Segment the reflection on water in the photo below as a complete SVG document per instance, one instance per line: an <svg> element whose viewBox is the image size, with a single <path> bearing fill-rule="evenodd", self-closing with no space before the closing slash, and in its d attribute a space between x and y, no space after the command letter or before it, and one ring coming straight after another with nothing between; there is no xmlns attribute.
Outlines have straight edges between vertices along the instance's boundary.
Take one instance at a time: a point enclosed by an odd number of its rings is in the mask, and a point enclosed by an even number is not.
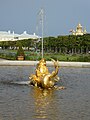
<svg viewBox="0 0 90 120"><path fill-rule="evenodd" d="M35 102L35 113L36 113L35 117L38 118L48 118L48 112L47 112L49 108L50 104L52 104L52 92L54 91L50 90L43 90L36 88L33 90L33 95Z"/></svg>
<svg viewBox="0 0 90 120"><path fill-rule="evenodd" d="M55 120L59 119L58 116L60 109L58 112L58 107L55 99L55 95L54 92L56 91L52 90L45 90L47 89L43 90L38 88L34 88L33 91L33 97L34 101L35 111L34 110L35 113L33 117L33 118L40 119L48 120L51 119Z"/></svg>
<svg viewBox="0 0 90 120"><path fill-rule="evenodd" d="M90 120L90 69L88 68L60 68L59 75L60 79L61 77L61 82L58 83L59 87L61 85L63 85L67 88L64 90L44 90L37 88L29 86L22 84L21 85L15 84L11 84L12 81L27 81L30 73L34 73L35 67L30 66L18 66L20 67L16 66L12 67L12 66L7 67L3 66L0 66L0 120L67 120L65 119L72 120ZM53 68L49 68L50 70L51 72Z"/></svg>

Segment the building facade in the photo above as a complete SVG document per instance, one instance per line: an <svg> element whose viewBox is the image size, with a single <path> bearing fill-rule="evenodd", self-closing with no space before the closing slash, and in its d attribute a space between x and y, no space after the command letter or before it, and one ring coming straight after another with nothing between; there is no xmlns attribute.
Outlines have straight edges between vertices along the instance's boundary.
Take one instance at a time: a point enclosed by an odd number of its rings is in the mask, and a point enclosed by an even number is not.
<svg viewBox="0 0 90 120"><path fill-rule="evenodd" d="M0 31L0 41L14 41L28 39L37 39L41 38L34 33L33 35L27 34L27 32L25 31L21 34L15 34L13 30L12 34L9 30L8 32L4 31Z"/></svg>
<svg viewBox="0 0 90 120"><path fill-rule="evenodd" d="M87 33L86 29L85 28L83 29L82 25L79 23L76 28L76 30L71 30L72 35L83 35Z"/></svg>

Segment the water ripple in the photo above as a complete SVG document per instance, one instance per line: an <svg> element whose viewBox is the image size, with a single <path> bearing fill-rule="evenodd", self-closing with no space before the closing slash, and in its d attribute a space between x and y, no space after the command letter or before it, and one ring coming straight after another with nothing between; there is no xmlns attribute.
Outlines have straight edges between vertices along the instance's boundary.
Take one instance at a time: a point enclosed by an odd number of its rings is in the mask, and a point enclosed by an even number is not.
<svg viewBox="0 0 90 120"><path fill-rule="evenodd" d="M36 67L22 66L24 67L16 66L12 67L12 66L7 67L3 66L0 66L0 120L67 120L65 119L74 120L89 120L90 118L90 68L60 68L59 74L58 74L61 80L61 82L58 82L58 86L63 85L67 88L64 90L43 90L36 88L24 85L12 84L10 83L15 82L28 81L29 74L31 74L34 72L35 68ZM52 69L54 68L49 68L50 71L54 70Z"/></svg>

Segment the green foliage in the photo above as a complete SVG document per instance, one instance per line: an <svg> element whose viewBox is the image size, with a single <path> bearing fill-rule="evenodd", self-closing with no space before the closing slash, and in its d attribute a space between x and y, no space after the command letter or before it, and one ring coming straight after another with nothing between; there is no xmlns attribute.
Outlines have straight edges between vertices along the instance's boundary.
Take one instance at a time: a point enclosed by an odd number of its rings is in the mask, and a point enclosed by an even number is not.
<svg viewBox="0 0 90 120"><path fill-rule="evenodd" d="M90 47L90 34L85 34L87 35L79 36L69 35L65 36L49 37L44 38L43 43L44 41L44 56L46 59L47 60L52 60L49 58L52 58L56 60L59 59L57 60L64 61L89 61L90 63L90 56L89 58L90 54L89 55ZM41 55L35 54L36 53L32 54L33 53L29 54L28 54L23 51L22 47L27 47L27 51L31 52L29 50L29 48L33 48L38 49L41 51L42 42L37 42L37 40L28 39L28 40L13 41L12 43L12 41L4 42L0 42L0 47L2 47L2 49L9 49L7 48L11 47L15 48L13 47L17 48L15 49L20 48L18 49L16 54L19 55L24 55L26 60L37 60L41 59ZM84 54L89 54L87 55L82 55ZM35 52L34 50L33 52ZM46 53L48 54L45 54Z"/></svg>
<svg viewBox="0 0 90 120"><path fill-rule="evenodd" d="M17 44L18 48L16 56L16 60L18 57L19 56L23 56L25 58L24 50L23 50L21 42L18 41Z"/></svg>
<svg viewBox="0 0 90 120"><path fill-rule="evenodd" d="M17 51L17 56L25 56L24 51L21 46L20 46L18 50Z"/></svg>
<svg viewBox="0 0 90 120"><path fill-rule="evenodd" d="M90 62L90 55L80 55L78 59L77 60L77 61L84 62Z"/></svg>
<svg viewBox="0 0 90 120"><path fill-rule="evenodd" d="M14 54L10 52L11 53L7 52L5 53L0 53L0 58L6 59L9 60L15 60L16 58L16 54Z"/></svg>

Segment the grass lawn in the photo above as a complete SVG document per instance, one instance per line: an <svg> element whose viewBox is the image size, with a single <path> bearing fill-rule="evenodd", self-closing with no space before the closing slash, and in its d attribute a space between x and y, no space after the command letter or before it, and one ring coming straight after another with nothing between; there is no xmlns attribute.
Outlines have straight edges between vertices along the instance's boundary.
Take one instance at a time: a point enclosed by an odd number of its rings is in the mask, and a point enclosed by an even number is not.
<svg viewBox="0 0 90 120"><path fill-rule="evenodd" d="M73 54L67 54L53 53L44 53L44 58L48 61L52 60L50 59L52 58L56 60L63 61L76 61L79 62L77 61L82 62L90 62L90 54L77 54L71 55ZM0 58L2 58L12 60L16 60L16 58L17 50L6 50L2 52L0 52ZM40 60L42 57L41 53L37 53L28 51L24 51L25 55L25 60Z"/></svg>

